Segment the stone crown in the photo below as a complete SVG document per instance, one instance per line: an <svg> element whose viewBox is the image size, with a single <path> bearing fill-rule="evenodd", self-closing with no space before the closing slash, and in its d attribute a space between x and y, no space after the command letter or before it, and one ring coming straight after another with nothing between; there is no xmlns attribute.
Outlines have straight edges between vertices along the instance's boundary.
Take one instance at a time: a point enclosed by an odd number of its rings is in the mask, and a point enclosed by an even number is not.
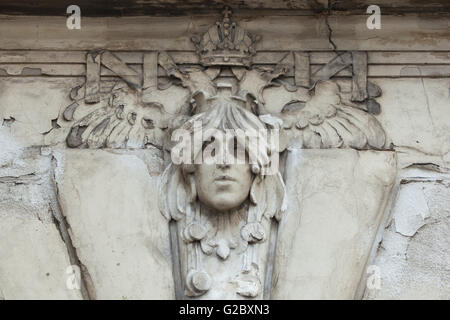
<svg viewBox="0 0 450 320"><path fill-rule="evenodd" d="M249 67L251 64L252 57L256 52L254 45L260 38L251 34L230 20L231 11L227 7L223 12L223 20L210 27L206 33L202 37L195 36L191 38L196 47L200 59L200 63L205 66L242 66Z"/></svg>

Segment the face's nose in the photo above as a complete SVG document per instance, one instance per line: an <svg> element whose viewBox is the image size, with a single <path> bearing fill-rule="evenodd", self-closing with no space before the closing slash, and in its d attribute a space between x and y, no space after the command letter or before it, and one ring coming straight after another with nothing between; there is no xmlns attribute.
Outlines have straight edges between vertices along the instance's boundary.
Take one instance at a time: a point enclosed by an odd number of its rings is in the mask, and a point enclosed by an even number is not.
<svg viewBox="0 0 450 320"><path fill-rule="evenodd" d="M230 165L228 164L223 163L225 164L218 164L215 166L219 169L229 169L230 167Z"/></svg>

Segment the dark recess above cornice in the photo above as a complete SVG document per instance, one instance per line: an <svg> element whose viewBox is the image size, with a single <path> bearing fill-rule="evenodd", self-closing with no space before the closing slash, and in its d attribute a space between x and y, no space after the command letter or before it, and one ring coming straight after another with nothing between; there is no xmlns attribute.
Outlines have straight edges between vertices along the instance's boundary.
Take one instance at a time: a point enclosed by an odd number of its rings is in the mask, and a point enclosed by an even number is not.
<svg viewBox="0 0 450 320"><path fill-rule="evenodd" d="M33 15L56 16L65 16L67 7L72 4L78 5L81 9L82 15L94 17L105 16L140 16L145 15L172 16L217 13L227 5L242 14L248 15L255 14L265 14L298 15L326 13L331 14L365 14L368 6L372 4L379 5L383 14L428 13L450 13L450 0L401 0L397 1L387 0L302 0L232 0L228 1L218 0L170 0L166 1L158 0L13 0L0 0L0 14L7 15Z"/></svg>

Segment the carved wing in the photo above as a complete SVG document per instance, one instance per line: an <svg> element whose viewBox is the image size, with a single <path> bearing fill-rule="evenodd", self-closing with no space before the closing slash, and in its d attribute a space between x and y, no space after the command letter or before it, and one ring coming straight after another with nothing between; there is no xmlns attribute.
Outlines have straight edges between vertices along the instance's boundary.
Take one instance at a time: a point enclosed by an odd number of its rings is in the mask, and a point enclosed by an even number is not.
<svg viewBox="0 0 450 320"><path fill-rule="evenodd" d="M284 108L279 117L283 119L284 127L290 136L291 144L303 148L346 148L365 149L369 148L382 149L386 147L386 138L385 133L378 121L373 115L361 109L343 103L339 94L339 88L337 84L331 81L320 82L316 86L315 95L302 107L295 109L288 106Z"/></svg>
<svg viewBox="0 0 450 320"><path fill-rule="evenodd" d="M164 110L161 104L155 103L144 104L139 101L138 93L128 88L116 90L102 103L89 106L90 112L74 123L67 138L67 143L69 147L78 148L145 148L146 145L153 145L157 147L162 147L164 140L164 130L166 130L168 121L171 117Z"/></svg>

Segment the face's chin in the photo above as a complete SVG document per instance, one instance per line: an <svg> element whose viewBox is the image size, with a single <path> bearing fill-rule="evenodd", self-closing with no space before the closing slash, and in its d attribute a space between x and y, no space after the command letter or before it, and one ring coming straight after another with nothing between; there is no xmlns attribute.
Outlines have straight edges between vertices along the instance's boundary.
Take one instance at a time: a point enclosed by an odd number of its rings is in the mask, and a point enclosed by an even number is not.
<svg viewBox="0 0 450 320"><path fill-rule="evenodd" d="M239 186L235 186L232 182L228 184L221 182L215 182L211 188L216 190L212 191L206 196L202 193L199 194L199 200L203 203L208 207L216 210L221 212L225 211L229 211L238 207L245 201L248 196L248 193L242 193Z"/></svg>

